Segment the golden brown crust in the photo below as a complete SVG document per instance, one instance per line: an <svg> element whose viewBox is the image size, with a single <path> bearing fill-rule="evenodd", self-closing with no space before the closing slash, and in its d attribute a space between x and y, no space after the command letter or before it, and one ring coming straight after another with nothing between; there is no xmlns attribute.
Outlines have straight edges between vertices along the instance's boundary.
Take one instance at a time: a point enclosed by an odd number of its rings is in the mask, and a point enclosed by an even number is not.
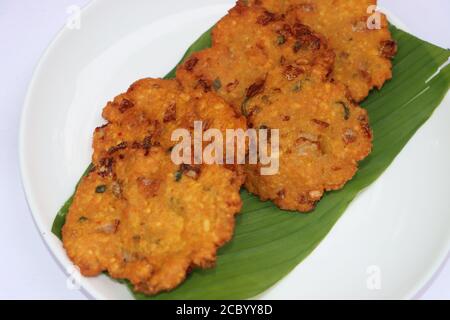
<svg viewBox="0 0 450 320"><path fill-rule="evenodd" d="M326 81L318 81L303 75L291 81L286 76L284 67L279 67L269 74L263 91L249 101L247 106L249 115L249 127L279 129L280 152L279 157L279 174L264 176L260 174L260 165L246 165L247 180L245 186L251 192L256 194L263 200L272 200L282 209L306 212L313 210L325 191L340 189L357 171L358 162L366 157L371 151L372 133L369 126L367 112L353 103L347 97L345 86Z"/></svg>
<svg viewBox="0 0 450 320"><path fill-rule="evenodd" d="M305 72L313 73L319 78L326 78L331 71L334 60L334 53L328 48L327 43L322 37L306 26L298 22L288 23L284 15L273 15L262 8L251 8L238 4L225 17L221 19L213 30L212 39L213 47L192 55L177 71L177 78L185 85L192 88L201 88L205 91L214 91L234 107L239 114L243 103L251 94L251 87L264 80L268 72L281 62L286 65L295 64Z"/></svg>
<svg viewBox="0 0 450 320"><path fill-rule="evenodd" d="M177 143L170 140L173 130L180 128L185 128L192 131L194 121L202 121L204 127L215 128L220 130L224 133L226 129L238 127L242 128L246 126L245 119L234 112L225 101L213 93L183 88L178 80L147 79L137 81L131 85L127 92L118 96L112 101L107 104L103 111L103 116L109 123L120 126L120 132L115 136L109 135L103 139L113 139L113 141L101 142L105 146L104 152L124 141L143 141L146 137L167 149ZM99 138L103 128L99 128L94 137L94 149Z"/></svg>
<svg viewBox="0 0 450 320"><path fill-rule="evenodd" d="M263 127L280 130L280 173L270 176L260 176L260 165L245 165L247 189L264 200L273 200L280 208L305 212L312 210L325 191L339 189L356 173L358 162L370 154L372 138L366 111L351 102L345 87L327 79L334 62L334 54L328 47L326 40L297 18L304 8L278 9L271 11L259 6L248 6L240 2L213 28L213 47L190 57L178 70L180 81L194 87L201 83L211 83L216 79L225 80L216 92L247 117L249 126L256 128ZM233 90L226 90L231 84Z"/></svg>
<svg viewBox="0 0 450 320"><path fill-rule="evenodd" d="M356 101L362 101L374 87L380 89L386 81L392 77L392 66L391 59L396 55L396 44L393 40L389 31L386 16L379 12L376 16L371 6L376 6L376 0L249 0L249 5L254 5L265 8L277 14L287 13L287 20L300 21L325 36L328 40L330 47L336 52L336 60L334 70L332 75L335 80L344 84L348 87L352 98ZM372 28L378 18L381 28ZM371 28L368 28L368 20Z"/></svg>
<svg viewBox="0 0 450 320"><path fill-rule="evenodd" d="M94 276L106 270L113 278L129 280L137 291L152 294L172 289L181 283L190 269L196 267L206 268L214 265L217 249L231 238L234 230L234 217L241 207L239 191L244 179L241 168L216 165L176 165L171 161L170 148L175 142L170 141L171 130L178 128L187 128L195 120L209 121L215 128L246 128L245 119L235 116L234 112L224 101L213 94L183 89L176 80L163 80L145 79L134 83L126 93L118 96L104 108L104 116L110 123L97 129L94 136L93 170L79 183L63 229L63 243L69 257L79 268L83 275Z"/></svg>

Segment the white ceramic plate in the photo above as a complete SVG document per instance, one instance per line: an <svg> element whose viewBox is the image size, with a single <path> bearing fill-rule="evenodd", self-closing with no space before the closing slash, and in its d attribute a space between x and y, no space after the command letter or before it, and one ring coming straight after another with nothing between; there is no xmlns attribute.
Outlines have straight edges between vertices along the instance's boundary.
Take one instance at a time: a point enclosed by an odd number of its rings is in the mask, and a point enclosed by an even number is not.
<svg viewBox="0 0 450 320"><path fill-rule="evenodd" d="M71 193L79 177L90 162L92 133L94 128L102 123L101 110L108 100L128 88L129 84L140 78L162 76L176 64L184 51L200 34L214 24L235 1L206 0L186 1L166 0L162 2L143 0L123 1L97 0L81 11L80 30L64 28L48 49L35 72L27 97L22 117L20 141L20 156L23 181L29 204L38 227L50 250L66 270L71 270L71 263L67 258L60 242L50 231L55 214ZM414 137L383 176L356 199L332 231L308 259L274 287L258 297L265 299L343 298L411 298L432 276L444 259L450 246L450 198L447 193L450 174L450 125L450 100L448 96L432 118ZM101 299L126 299L132 297L127 289L103 276L95 278L81 278L82 285L91 296Z"/></svg>

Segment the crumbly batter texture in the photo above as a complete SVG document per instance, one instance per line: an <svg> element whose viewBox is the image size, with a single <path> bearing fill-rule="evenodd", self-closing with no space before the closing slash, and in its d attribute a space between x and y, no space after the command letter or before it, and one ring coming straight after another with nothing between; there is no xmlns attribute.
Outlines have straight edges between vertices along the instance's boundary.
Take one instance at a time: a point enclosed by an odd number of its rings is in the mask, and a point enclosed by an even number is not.
<svg viewBox="0 0 450 320"><path fill-rule="evenodd" d="M303 73L314 73L317 78L326 78L331 71L334 60L334 52L328 48L327 43L322 36L316 33L310 28L296 21L288 22L284 15L273 14L262 8L250 7L238 3L227 15L218 22L212 33L212 48L195 53L178 68L177 77L185 86L192 88L201 88L206 92L211 91L215 92L233 106L237 113L243 113L242 106L246 100L258 92L268 73L281 63L287 65L294 65Z"/></svg>
<svg viewBox="0 0 450 320"><path fill-rule="evenodd" d="M326 81L315 80L305 75L292 79L286 75L286 66L280 66L270 73L262 91L247 103L249 126L263 129L279 128L279 173L274 175L260 175L261 165L246 165L247 179L245 185L248 190L257 195L263 200L271 200L282 209L304 212L311 211L322 197L325 191L341 189L356 173L359 161L363 159L370 153L372 145L372 133L369 125L367 112L352 102L346 95L346 88L342 85Z"/></svg>
<svg viewBox="0 0 450 320"><path fill-rule="evenodd" d="M127 92L117 97L105 107L103 114L109 124L96 129L94 136L93 169L83 178L78 187L63 229L63 243L69 257L85 276L95 276L105 271L113 278L129 280L137 291L152 294L172 289L181 283L192 268L208 268L214 265L218 248L231 239L234 228L234 220L242 205L239 192L244 179L242 171L238 166L175 164L171 161L171 148L176 143L169 140L173 128L189 128L193 120L201 120L216 128L246 128L245 119L236 115L229 105L214 94L197 91L186 90L175 80L144 79L133 84Z"/></svg>

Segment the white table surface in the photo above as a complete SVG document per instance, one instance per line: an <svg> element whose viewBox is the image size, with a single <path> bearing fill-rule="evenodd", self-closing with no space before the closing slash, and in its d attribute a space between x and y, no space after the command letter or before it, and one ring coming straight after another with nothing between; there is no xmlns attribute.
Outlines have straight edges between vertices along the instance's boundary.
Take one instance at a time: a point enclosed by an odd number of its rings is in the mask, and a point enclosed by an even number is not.
<svg viewBox="0 0 450 320"><path fill-rule="evenodd" d="M87 299L86 295L81 291L68 289L66 275L47 249L34 224L22 189L18 157L18 133L21 111L28 85L31 79L32 73L43 52L55 35L65 25L68 15L67 9L73 5L84 6L89 0L0 0L0 130L2 145L0 153L0 251L1 255L0 272L2 276L0 283L0 299ZM446 48L450 48L450 20L447 16L450 12L450 0L385 0L379 2L381 7L389 9L414 35ZM450 259L447 259L433 279L416 296L421 299L450 299Z"/></svg>

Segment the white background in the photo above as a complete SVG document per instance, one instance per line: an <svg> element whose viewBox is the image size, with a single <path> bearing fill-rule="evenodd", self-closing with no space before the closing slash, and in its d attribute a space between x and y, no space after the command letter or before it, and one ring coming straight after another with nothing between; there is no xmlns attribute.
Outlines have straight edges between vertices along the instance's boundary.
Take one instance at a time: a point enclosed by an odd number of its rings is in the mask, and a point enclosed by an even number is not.
<svg viewBox="0 0 450 320"><path fill-rule="evenodd" d="M67 8L72 5L84 6L89 0L0 0L0 134L2 145L0 153L0 208L1 212L0 233L0 252L1 256L0 271L2 278L0 282L0 299L86 299L85 295L79 291L68 290L66 284L66 275L46 248L35 227L25 200L21 184L18 162L18 150L17 146L20 115L27 88L34 68L43 52L55 35L65 23L68 15ZM450 48L450 21L447 16L450 12L450 1L446 0L386 0L379 2L381 6L389 9L413 34L443 47ZM416 297L425 299L450 299L450 260L447 260L430 282Z"/></svg>

